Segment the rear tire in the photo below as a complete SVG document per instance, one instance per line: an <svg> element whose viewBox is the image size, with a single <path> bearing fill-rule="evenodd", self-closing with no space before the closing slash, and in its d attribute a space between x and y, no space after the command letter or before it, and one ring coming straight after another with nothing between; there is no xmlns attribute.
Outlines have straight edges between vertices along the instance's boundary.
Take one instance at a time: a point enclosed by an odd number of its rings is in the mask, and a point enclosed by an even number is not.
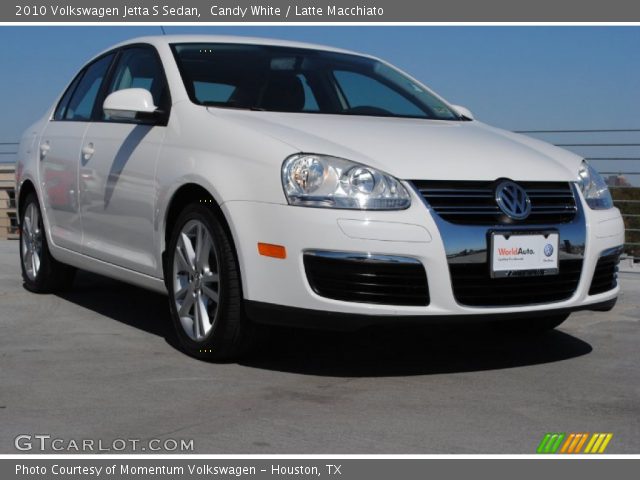
<svg viewBox="0 0 640 480"><path fill-rule="evenodd" d="M165 281L168 289L172 319L180 346L186 353L197 358L224 361L236 359L250 350L254 343L255 327L244 314L240 274L234 248L228 233L214 213L204 205L195 203L188 206L180 213L172 231L166 255Z"/></svg>
<svg viewBox="0 0 640 480"><path fill-rule="evenodd" d="M51 254L49 249L38 199L34 193L30 193L26 197L20 211L20 260L24 285L27 290L37 293L49 293L68 289L72 284L77 269L57 261Z"/></svg>

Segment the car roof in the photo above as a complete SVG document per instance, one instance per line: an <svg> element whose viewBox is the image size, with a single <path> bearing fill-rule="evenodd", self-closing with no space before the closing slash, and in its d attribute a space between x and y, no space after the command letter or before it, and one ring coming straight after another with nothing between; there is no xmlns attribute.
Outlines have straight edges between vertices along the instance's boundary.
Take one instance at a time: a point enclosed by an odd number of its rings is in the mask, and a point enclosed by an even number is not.
<svg viewBox="0 0 640 480"><path fill-rule="evenodd" d="M157 46L178 43L217 43L240 44L291 47L350 54L367 57L367 55L352 51L323 45L292 41L268 38L237 36L213 35L159 35L157 36L147 36L135 38L122 42L109 48L105 52L113 49L131 44L147 43Z"/></svg>

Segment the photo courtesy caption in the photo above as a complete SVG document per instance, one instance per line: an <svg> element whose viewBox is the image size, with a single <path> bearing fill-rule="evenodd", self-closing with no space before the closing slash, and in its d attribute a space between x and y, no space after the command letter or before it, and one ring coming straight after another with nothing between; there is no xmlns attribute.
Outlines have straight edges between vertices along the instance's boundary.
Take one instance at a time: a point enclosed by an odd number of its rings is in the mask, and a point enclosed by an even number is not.
<svg viewBox="0 0 640 480"><path fill-rule="evenodd" d="M258 473L256 466L228 465L187 465L186 469L181 466L168 466L164 465L152 466L136 466L124 463L105 466L63 465L53 464L50 469L45 466L29 466L21 464L16 464L15 475L28 476L57 475L81 475L99 477L104 473L105 476L122 475L169 475L178 476L187 474L191 475L230 476L254 476ZM267 472L273 475L293 475L322 476L321 467L308 465L286 465L271 464L269 468L261 468L260 472ZM342 475L341 464L324 464L324 471L333 477Z"/></svg>

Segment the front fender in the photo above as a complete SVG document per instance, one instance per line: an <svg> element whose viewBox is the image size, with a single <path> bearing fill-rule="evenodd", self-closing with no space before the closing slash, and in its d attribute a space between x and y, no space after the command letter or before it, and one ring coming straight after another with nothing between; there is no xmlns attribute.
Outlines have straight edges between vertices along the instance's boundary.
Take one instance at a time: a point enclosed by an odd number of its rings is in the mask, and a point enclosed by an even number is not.
<svg viewBox="0 0 640 480"><path fill-rule="evenodd" d="M39 130L33 126L26 130L22 136L18 147L16 160L15 175L16 182L15 193L16 211L20 212L20 207L19 203L20 199L22 187L26 182L31 182L39 196L38 146L38 141L40 134Z"/></svg>

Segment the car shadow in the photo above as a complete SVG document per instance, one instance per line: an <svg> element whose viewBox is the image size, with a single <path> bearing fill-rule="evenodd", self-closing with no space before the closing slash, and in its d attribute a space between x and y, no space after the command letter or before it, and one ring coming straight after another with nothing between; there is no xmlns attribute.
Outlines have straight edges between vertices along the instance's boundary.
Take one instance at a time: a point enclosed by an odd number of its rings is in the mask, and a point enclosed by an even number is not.
<svg viewBox="0 0 640 480"><path fill-rule="evenodd" d="M104 200L104 209L108 207L121 174L131 156L143 140L153 127L149 125L136 125L130 132L124 140L117 153L111 166L107 177Z"/></svg>
<svg viewBox="0 0 640 480"><path fill-rule="evenodd" d="M536 335L518 335L498 331L490 325L479 325L436 326L422 327L376 327L348 333L339 333L296 329L272 328L269 332L269 338L254 355L240 362L244 365L257 368L301 374L340 377L374 377L428 375L446 373L456 373L503 369L561 361L585 355L593 350L587 342L559 330L551 331Z"/></svg>
<svg viewBox="0 0 640 480"><path fill-rule="evenodd" d="M99 275L83 271L78 271L72 288L67 291L56 293L58 297L129 326L172 341L173 334L167 298L166 296Z"/></svg>
<svg viewBox="0 0 640 480"><path fill-rule="evenodd" d="M490 325L466 325L417 327L375 327L352 332L336 332L276 327L262 328L259 345L252 354L241 360L239 364L252 368L300 374L339 377L373 377L425 375L503 369L561 361L589 354L593 348L586 342L559 329L536 335L520 335L505 333ZM131 327L165 338L169 345L178 349L165 296L100 276L79 271L73 290L59 295L64 299Z"/></svg>

